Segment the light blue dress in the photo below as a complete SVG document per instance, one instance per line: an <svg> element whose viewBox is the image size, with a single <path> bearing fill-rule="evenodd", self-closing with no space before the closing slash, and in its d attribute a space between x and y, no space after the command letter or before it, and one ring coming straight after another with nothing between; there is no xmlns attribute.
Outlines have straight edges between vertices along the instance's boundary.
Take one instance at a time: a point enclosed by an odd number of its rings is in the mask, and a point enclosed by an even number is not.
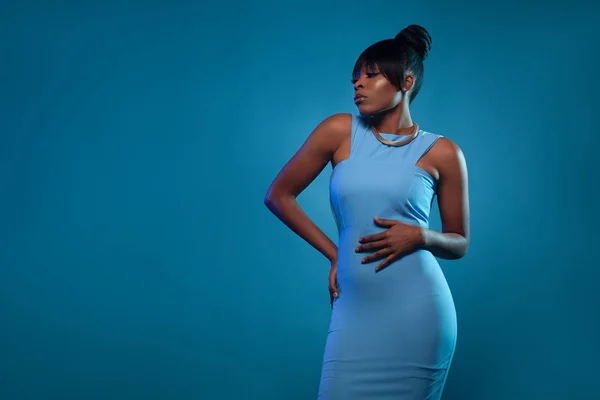
<svg viewBox="0 0 600 400"><path fill-rule="evenodd" d="M334 303L324 353L318 396L318 400L422 400L440 399L455 350L457 334L457 322L453 299L445 277L435 257L428 251L420 249L393 262L377 274L374 269L383 259L363 264L360 260L370 252L355 253L359 237L380 232L387 229L376 224L373 218L394 219L410 224L428 227L430 213L437 184L430 174L415 164L441 136L421 130L412 142L399 148L379 142L371 130L369 117L353 115L350 157L335 166L330 178L330 198L339 233L338 250L338 269L339 297ZM407 137L383 132L382 137L391 140L403 140Z"/></svg>

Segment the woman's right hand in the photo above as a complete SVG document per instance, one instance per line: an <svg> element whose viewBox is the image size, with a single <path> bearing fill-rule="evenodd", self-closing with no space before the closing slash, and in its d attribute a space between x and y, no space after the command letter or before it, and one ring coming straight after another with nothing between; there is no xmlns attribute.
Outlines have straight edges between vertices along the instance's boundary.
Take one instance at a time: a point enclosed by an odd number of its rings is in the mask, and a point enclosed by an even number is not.
<svg viewBox="0 0 600 400"><path fill-rule="evenodd" d="M329 276L329 283L330 305L333 309L333 303L335 299L339 297L339 289L337 279L337 260L331 261L331 266Z"/></svg>

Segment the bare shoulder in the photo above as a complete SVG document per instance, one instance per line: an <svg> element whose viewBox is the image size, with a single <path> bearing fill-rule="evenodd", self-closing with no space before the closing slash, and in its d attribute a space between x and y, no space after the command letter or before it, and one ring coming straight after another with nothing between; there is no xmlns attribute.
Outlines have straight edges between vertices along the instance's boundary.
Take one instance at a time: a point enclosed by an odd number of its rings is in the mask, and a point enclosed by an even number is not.
<svg viewBox="0 0 600 400"><path fill-rule="evenodd" d="M437 168L441 173L449 168L454 168L458 167L460 168L466 164L465 158L462 149L453 141L445 137L442 137L437 140L435 145L431 148Z"/></svg>
<svg viewBox="0 0 600 400"><path fill-rule="evenodd" d="M326 118L323 122L329 124L333 128L341 129L345 129L351 126L352 120L352 114L348 113L336 113Z"/></svg>
<svg viewBox="0 0 600 400"><path fill-rule="evenodd" d="M351 130L352 115L340 113L327 117L314 128L302 145L280 171L274 180L269 189L266 197L272 199L291 196L297 196L316 178L333 156Z"/></svg>
<svg viewBox="0 0 600 400"><path fill-rule="evenodd" d="M327 149L331 152L333 152L338 149L342 141L351 133L352 119L352 115L348 113L337 113L325 118L313 131L310 136L313 137L324 144Z"/></svg>
<svg viewBox="0 0 600 400"><path fill-rule="evenodd" d="M436 167L441 177L451 175L465 175L467 167L465 157L461 148L454 141L441 136L431 150Z"/></svg>
<svg viewBox="0 0 600 400"><path fill-rule="evenodd" d="M440 159L455 158L463 153L458 145L452 140L445 137L440 137L436 142L435 146L431 149L435 151L436 157Z"/></svg>

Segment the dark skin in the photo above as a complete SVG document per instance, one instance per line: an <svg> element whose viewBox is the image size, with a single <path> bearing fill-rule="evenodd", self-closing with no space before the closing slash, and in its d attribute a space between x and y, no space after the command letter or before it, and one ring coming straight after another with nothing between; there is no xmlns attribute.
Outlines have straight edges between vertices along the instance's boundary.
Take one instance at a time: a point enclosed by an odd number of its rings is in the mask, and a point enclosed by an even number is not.
<svg viewBox="0 0 600 400"><path fill-rule="evenodd" d="M394 260L419 249L426 249L437 257L447 259L458 259L466 254L469 244L469 210L467 169L463 153L455 143L446 138L440 138L416 165L427 171L437 182L438 205L442 223L442 232L411 225L395 220L383 220L373 215L374 223L387 229L383 232L359 238L355 252L375 251L364 258L363 263L377 262L376 271L388 267ZM329 276L330 306L339 295L337 288L337 246L306 215L297 204L296 198L320 173L329 162L334 167L350 156L351 114L335 114L321 122L313 131L299 150L281 170L271 185L265 198L265 203L270 210L291 229L330 260L331 266ZM397 88L376 69L363 69L354 81L354 91L367 97L357 104L360 114L373 116L374 127L380 132L408 135L412 133L413 125L408 104L415 78L409 72L401 88Z"/></svg>

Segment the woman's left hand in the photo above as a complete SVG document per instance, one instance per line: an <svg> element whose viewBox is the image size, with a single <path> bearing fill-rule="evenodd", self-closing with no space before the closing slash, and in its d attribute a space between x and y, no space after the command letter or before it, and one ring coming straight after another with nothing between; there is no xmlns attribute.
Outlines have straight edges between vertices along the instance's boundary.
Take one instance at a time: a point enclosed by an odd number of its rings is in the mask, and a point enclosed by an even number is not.
<svg viewBox="0 0 600 400"><path fill-rule="evenodd" d="M377 272L386 267L393 261L401 256L411 252L423 245L423 233L421 227L407 224L397 220L382 219L374 217L375 224L389 228L383 232L358 238L360 244L355 250L357 253L362 251L375 249L379 248L380 250L365 257L362 261L362 263L370 262L381 258L386 257L379 265L375 267L375 271Z"/></svg>

